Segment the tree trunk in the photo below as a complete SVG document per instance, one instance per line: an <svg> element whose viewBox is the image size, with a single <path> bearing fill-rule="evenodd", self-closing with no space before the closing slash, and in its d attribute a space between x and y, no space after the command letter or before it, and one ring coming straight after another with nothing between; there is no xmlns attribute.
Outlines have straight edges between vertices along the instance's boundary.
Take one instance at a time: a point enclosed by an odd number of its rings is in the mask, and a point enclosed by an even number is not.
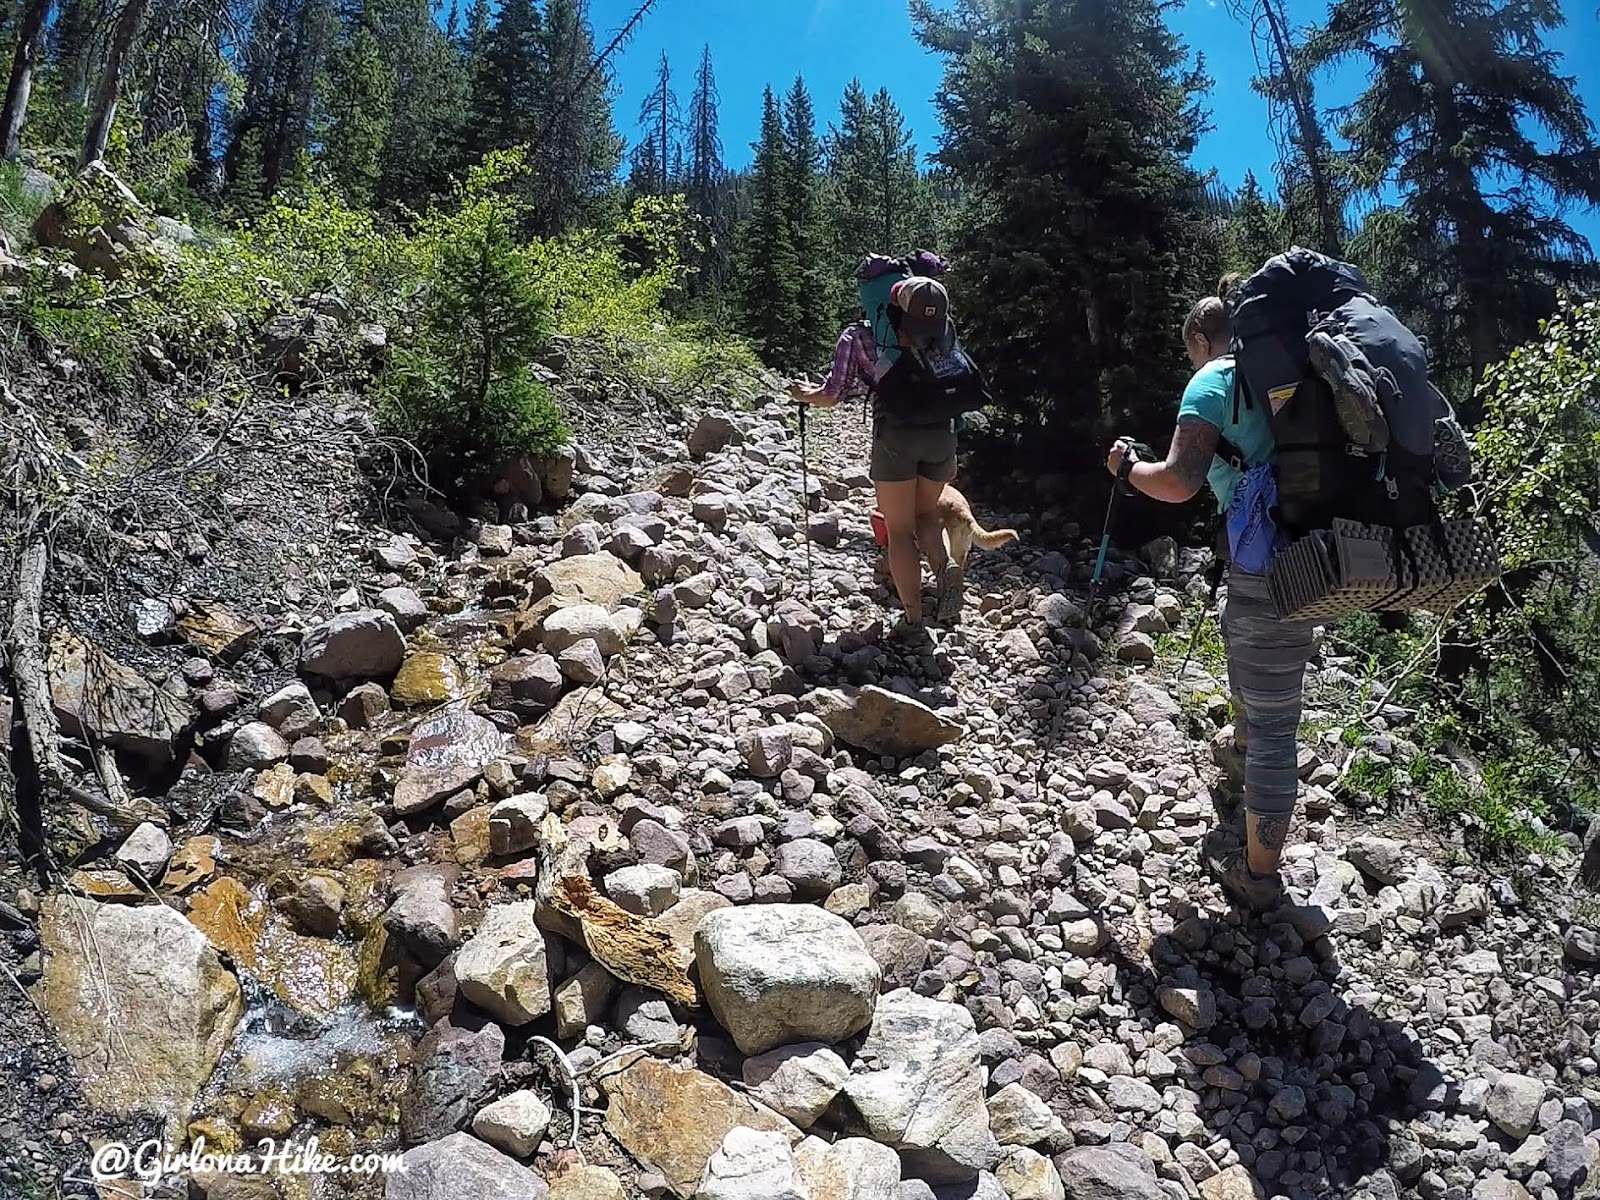
<svg viewBox="0 0 1600 1200"><path fill-rule="evenodd" d="M18 28L11 73L3 108L0 112L0 156L7 161L15 161L20 151L20 135L30 96L34 62L53 0L27 0Z"/></svg>
<svg viewBox="0 0 1600 1200"><path fill-rule="evenodd" d="M1285 88L1299 132L1299 143L1307 162L1319 228L1320 250L1332 256L1339 255L1342 224L1333 201L1324 154L1326 147L1325 135L1318 123L1304 75L1296 69L1291 57L1291 48L1281 13L1276 9L1274 0L1263 0L1263 8L1274 41Z"/></svg>
<svg viewBox="0 0 1600 1200"><path fill-rule="evenodd" d="M116 24L104 67L98 84L78 166L82 170L103 157L115 113L124 63L143 24L151 0L128 0Z"/></svg>

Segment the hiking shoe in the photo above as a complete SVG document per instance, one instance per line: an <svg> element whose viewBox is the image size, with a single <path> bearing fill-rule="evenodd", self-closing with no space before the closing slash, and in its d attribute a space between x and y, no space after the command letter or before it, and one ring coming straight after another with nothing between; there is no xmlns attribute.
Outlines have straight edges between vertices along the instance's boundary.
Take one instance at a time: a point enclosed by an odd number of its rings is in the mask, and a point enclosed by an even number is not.
<svg viewBox="0 0 1600 1200"><path fill-rule="evenodd" d="M1224 891L1232 900L1256 913L1271 912L1280 906L1284 896L1282 880L1277 872L1264 876L1258 875L1249 869L1245 848L1241 846L1227 851L1206 855L1206 865Z"/></svg>
<svg viewBox="0 0 1600 1200"><path fill-rule="evenodd" d="M1315 371L1330 386L1339 420L1352 444L1369 453L1386 449L1389 441L1389 429L1380 404L1371 367L1356 345L1343 335L1332 335L1320 328L1307 335L1309 357Z"/></svg>
<svg viewBox="0 0 1600 1200"><path fill-rule="evenodd" d="M930 647L933 643L933 637L931 632L923 621L913 621L902 613L889 630L887 636L890 641L908 648Z"/></svg>
<svg viewBox="0 0 1600 1200"><path fill-rule="evenodd" d="M964 569L958 564L952 561L946 564L940 574L936 620L941 624L953 624L959 620L964 602Z"/></svg>
<svg viewBox="0 0 1600 1200"><path fill-rule="evenodd" d="M1453 491L1470 482L1472 473L1470 445L1462 428L1454 415L1436 419L1434 428L1433 455L1435 478L1444 491Z"/></svg>

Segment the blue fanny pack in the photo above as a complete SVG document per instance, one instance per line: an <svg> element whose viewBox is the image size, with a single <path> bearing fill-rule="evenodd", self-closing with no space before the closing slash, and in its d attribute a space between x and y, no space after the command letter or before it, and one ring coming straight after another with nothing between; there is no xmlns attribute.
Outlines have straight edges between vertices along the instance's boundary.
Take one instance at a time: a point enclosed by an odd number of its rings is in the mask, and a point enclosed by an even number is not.
<svg viewBox="0 0 1600 1200"><path fill-rule="evenodd" d="M1236 485L1226 516L1226 523L1230 561L1237 570L1252 574L1265 575L1275 554L1288 547L1288 538L1276 525L1272 515L1277 499L1277 487L1272 465L1262 464L1246 471Z"/></svg>

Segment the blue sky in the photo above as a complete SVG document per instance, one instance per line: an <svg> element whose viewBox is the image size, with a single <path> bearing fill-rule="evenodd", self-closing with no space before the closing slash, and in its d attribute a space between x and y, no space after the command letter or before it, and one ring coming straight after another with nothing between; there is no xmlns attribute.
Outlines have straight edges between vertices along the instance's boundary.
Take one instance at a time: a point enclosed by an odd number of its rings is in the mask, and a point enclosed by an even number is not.
<svg viewBox="0 0 1600 1200"><path fill-rule="evenodd" d="M618 94L615 104L617 126L632 142L637 136L635 119L642 96L652 87L659 54L665 50L674 74L675 91L685 109L702 46L709 43L721 102L721 131L726 161L738 167L749 160L749 145L758 133L762 89L770 84L779 92L803 74L817 108L820 127L836 118L839 95L853 76L870 91L886 86L907 117L921 153L935 150L939 124L932 100L942 78L940 60L915 42L905 0L659 0L614 65ZM1257 67L1248 34L1219 1L1187 0L1168 19L1193 52L1202 52L1214 85L1207 99L1213 126L1193 157L1198 169L1215 169L1224 183L1235 188L1252 168L1267 186L1276 157L1267 129L1267 107L1248 85ZM1569 21L1546 44L1564 57L1564 73L1576 77L1592 118L1600 125L1600 20L1596 0L1561 0ZM590 0L597 43L605 45L635 9L634 0ZM1319 82L1319 102L1345 103L1358 92L1363 77L1347 68ZM1567 217L1600 250L1600 210L1574 210ZM1285 0L1291 21L1304 25L1326 10L1320 0Z"/></svg>

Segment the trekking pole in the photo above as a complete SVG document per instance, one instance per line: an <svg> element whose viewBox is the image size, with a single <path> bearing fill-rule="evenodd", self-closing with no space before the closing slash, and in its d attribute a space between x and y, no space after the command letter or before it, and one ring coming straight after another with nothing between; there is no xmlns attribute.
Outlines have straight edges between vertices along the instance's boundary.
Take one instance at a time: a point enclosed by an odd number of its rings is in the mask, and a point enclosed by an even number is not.
<svg viewBox="0 0 1600 1200"><path fill-rule="evenodd" d="M1103 577L1113 526L1113 520L1118 498L1124 494L1132 494L1134 489L1130 485L1118 480L1114 484L1108 499L1103 525L1081 623L1085 634L1092 633L1094 607ZM1065 694L1059 694L1054 698L1051 726L1042 750L1036 782L1036 790L1042 796L1050 758L1059 739L1066 712ZM1125 453L1136 462L1153 456L1149 448L1141 443L1132 443Z"/></svg>
<svg viewBox="0 0 1600 1200"><path fill-rule="evenodd" d="M808 599L814 598L814 578L812 568L812 557L811 540L809 532L809 475L807 441L808 417L808 405L802 402L798 406L799 437L802 461L801 531L805 546Z"/></svg>

